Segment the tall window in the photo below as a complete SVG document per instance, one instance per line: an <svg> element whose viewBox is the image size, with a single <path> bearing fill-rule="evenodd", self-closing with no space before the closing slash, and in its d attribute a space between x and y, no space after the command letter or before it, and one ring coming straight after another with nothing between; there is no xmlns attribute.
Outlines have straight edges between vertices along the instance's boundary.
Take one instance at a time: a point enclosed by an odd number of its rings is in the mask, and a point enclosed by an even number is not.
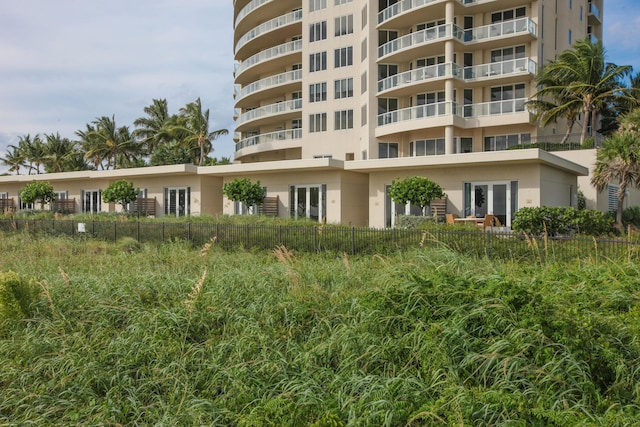
<svg viewBox="0 0 640 427"><path fill-rule="evenodd" d="M439 138L437 139L418 140L410 142L410 155L413 157L422 156L441 155L445 154L445 138Z"/></svg>
<svg viewBox="0 0 640 427"><path fill-rule="evenodd" d="M334 5L340 5L349 3L353 1L354 0L334 0Z"/></svg>
<svg viewBox="0 0 640 427"><path fill-rule="evenodd" d="M327 30L326 21L318 22L310 25L310 42L314 42L319 40L323 40L327 38Z"/></svg>
<svg viewBox="0 0 640 427"><path fill-rule="evenodd" d="M526 16L526 7L519 7L519 8L501 11L492 13L491 18L492 23L507 21L524 17Z"/></svg>
<svg viewBox="0 0 640 427"><path fill-rule="evenodd" d="M350 45L350 47L335 49L334 54L334 64L335 68L338 68L353 65L353 49Z"/></svg>
<svg viewBox="0 0 640 427"><path fill-rule="evenodd" d="M311 133L322 132L327 130L327 124L326 113L318 113L309 115L309 121L310 125L309 132Z"/></svg>
<svg viewBox="0 0 640 427"><path fill-rule="evenodd" d="M326 101L327 97L327 91L326 82L310 84L309 88L310 90L309 101L311 103L313 102Z"/></svg>
<svg viewBox="0 0 640 427"><path fill-rule="evenodd" d="M353 129L353 110L349 110L335 111L334 122L334 129L336 130Z"/></svg>
<svg viewBox="0 0 640 427"><path fill-rule="evenodd" d="M310 72L320 71L322 70L326 70L326 52L320 52L316 53L310 54Z"/></svg>
<svg viewBox="0 0 640 427"><path fill-rule="evenodd" d="M323 9L327 7L327 1L325 0L309 0L310 4L310 11L314 11Z"/></svg>
<svg viewBox="0 0 640 427"><path fill-rule="evenodd" d="M378 153L378 158L382 159L385 158L397 158L399 152L398 147L398 143L384 142L380 142L378 145L379 152Z"/></svg>
<svg viewBox="0 0 640 427"><path fill-rule="evenodd" d="M392 30L379 30L378 33L379 37L378 38L378 46L381 46L389 42L398 38L398 31Z"/></svg>
<svg viewBox="0 0 640 427"><path fill-rule="evenodd" d="M351 97L353 96L353 78L344 78L346 79L335 80L334 85L334 90L335 88L334 95L335 99L339 99Z"/></svg>
<svg viewBox="0 0 640 427"><path fill-rule="evenodd" d="M529 144L531 141L531 134L527 133L521 134L514 134L504 135L488 136L484 138L484 151L498 151L505 150L511 147L523 144Z"/></svg>
<svg viewBox="0 0 640 427"><path fill-rule="evenodd" d="M86 213L96 213L101 211L101 190L84 190L81 192L82 202L82 211Z"/></svg>
<svg viewBox="0 0 640 427"><path fill-rule="evenodd" d="M164 188L164 198L165 202L164 211L165 215L170 216L175 216L177 217L190 215L190 187L173 187L173 188Z"/></svg>
<svg viewBox="0 0 640 427"><path fill-rule="evenodd" d="M388 77L398 74L398 65L396 64L379 64L378 67L378 81L382 80Z"/></svg>
<svg viewBox="0 0 640 427"><path fill-rule="evenodd" d="M509 85L494 87L491 88L491 97L490 114L496 114L511 113L517 111L524 111L525 107L525 84L517 84L513 85Z"/></svg>
<svg viewBox="0 0 640 427"><path fill-rule="evenodd" d="M353 32L353 15L349 14L351 15L347 15L335 18L335 36L338 37L343 35L352 34Z"/></svg>

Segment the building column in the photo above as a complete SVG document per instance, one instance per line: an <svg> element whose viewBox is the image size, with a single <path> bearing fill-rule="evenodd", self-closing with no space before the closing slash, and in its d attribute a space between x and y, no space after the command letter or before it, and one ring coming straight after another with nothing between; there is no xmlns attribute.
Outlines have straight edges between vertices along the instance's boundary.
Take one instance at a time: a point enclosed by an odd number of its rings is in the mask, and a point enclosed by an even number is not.
<svg viewBox="0 0 640 427"><path fill-rule="evenodd" d="M454 133L454 127L452 126L446 126L445 129L445 154L449 155L450 154L455 154Z"/></svg>
<svg viewBox="0 0 640 427"><path fill-rule="evenodd" d="M454 86L452 78L448 78L445 82L445 100L447 103L448 108L452 108L449 114L453 115L456 101L453 97ZM445 154L455 154L454 133L454 126L445 126ZM445 6L445 24L450 25L454 24L454 0L449 0ZM451 39L445 42L445 63L450 64L454 62L454 43Z"/></svg>

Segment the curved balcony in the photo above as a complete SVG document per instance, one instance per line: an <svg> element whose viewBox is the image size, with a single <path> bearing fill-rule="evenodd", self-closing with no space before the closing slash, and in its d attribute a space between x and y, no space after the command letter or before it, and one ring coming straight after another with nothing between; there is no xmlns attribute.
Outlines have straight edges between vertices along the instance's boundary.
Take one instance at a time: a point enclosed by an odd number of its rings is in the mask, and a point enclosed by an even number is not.
<svg viewBox="0 0 640 427"><path fill-rule="evenodd" d="M384 95L387 96L398 96L409 95L416 92L416 86L424 86L431 82L436 82L443 78L448 78L456 76L460 74L460 66L454 63L445 63L424 67L394 75L378 81L378 96Z"/></svg>
<svg viewBox="0 0 640 427"><path fill-rule="evenodd" d="M537 63L530 58L520 58L512 60L504 61L461 68L456 76L461 79L470 84L477 82L485 85L487 80L496 79L500 79L500 84L507 84L511 82L508 78L521 79L523 75L535 76L537 72Z"/></svg>
<svg viewBox="0 0 640 427"><path fill-rule="evenodd" d="M443 102L416 106L388 112L378 115L377 120L376 136L389 135L426 128L449 126L454 126L462 128L471 128L510 125L515 124L530 123L531 118L526 106L529 98L514 99L466 105L462 105L452 102Z"/></svg>
<svg viewBox="0 0 640 427"><path fill-rule="evenodd" d="M531 37L537 37L537 24L531 19L527 17L491 24L462 31L464 32L463 40L464 44L469 45L480 43L484 43L496 40L505 40L507 44L523 43L530 40ZM485 48L492 48L495 46L492 45Z"/></svg>
<svg viewBox="0 0 640 427"><path fill-rule="evenodd" d="M296 99L294 100L285 101L256 108L239 115L236 121L236 131L243 132L250 126L258 126L267 122L271 119L276 116L282 121L299 116L302 108L302 99Z"/></svg>
<svg viewBox="0 0 640 427"><path fill-rule="evenodd" d="M287 65L291 63L288 59L289 55L301 54L302 50L302 40L295 40L262 51L237 64L234 71L235 79L235 83L240 84L248 83L259 77L256 76L267 74L276 70L281 70ZM253 67L254 73L246 72Z"/></svg>
<svg viewBox="0 0 640 427"><path fill-rule="evenodd" d="M264 97L268 97L273 90L277 89L281 91L288 85L297 84L302 81L302 70L294 70L269 77L254 82L239 89L233 94L236 99L236 107L242 107L242 105L251 103L253 97L251 95L259 94Z"/></svg>
<svg viewBox="0 0 640 427"><path fill-rule="evenodd" d="M253 28L238 39L235 48L236 58L242 56L244 50L248 49L249 45L248 43L280 29L285 29L294 25L302 22L302 10L297 10L284 15L280 16L263 23L258 26ZM284 39L300 33L300 30L291 29L289 32L285 32L282 36ZM254 47L255 50L259 50L260 47Z"/></svg>
<svg viewBox="0 0 640 427"><path fill-rule="evenodd" d="M253 136L243 139L236 143L235 150L237 152L245 148L253 146L280 143L284 141L298 140L302 139L302 129L291 129L287 130L284 130Z"/></svg>
<svg viewBox="0 0 640 427"><path fill-rule="evenodd" d="M423 47L442 41L453 39L468 45L480 43L494 42L486 47L487 49L507 44L524 43L537 36L537 24L527 17L464 30L454 24L446 24L419 31L403 36L384 44L378 48L378 61L408 62L416 56L412 50L418 47L422 48L420 56L427 56L443 51L436 46L433 52L426 51Z"/></svg>
<svg viewBox="0 0 640 427"><path fill-rule="evenodd" d="M408 61L416 56L409 51L413 48L424 46L428 44L453 38L462 39L464 31L454 24L445 24L442 25L418 31L398 38L382 45L378 49L378 60L392 60L396 62L401 62ZM420 55L427 56L425 52ZM441 47L438 51L443 51Z"/></svg>
<svg viewBox="0 0 640 427"><path fill-rule="evenodd" d="M238 23L245 17L257 8L268 2L275 1L273 0L252 0L243 8L239 12L235 18L235 26L237 27Z"/></svg>
<svg viewBox="0 0 640 427"><path fill-rule="evenodd" d="M410 12L414 12L421 8L428 6L434 3L446 3L447 0L401 0L396 3L386 8L378 13L378 18L377 22L380 29L381 24L388 24L393 21L393 25L397 28L401 28L407 26L407 22L396 22L401 15L410 14ZM441 12L439 15L443 15Z"/></svg>

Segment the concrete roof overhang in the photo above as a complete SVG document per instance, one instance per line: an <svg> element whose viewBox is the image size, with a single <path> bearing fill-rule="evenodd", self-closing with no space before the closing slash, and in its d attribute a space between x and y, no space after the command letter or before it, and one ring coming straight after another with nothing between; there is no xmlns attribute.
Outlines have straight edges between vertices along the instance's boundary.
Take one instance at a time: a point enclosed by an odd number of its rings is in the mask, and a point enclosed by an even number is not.
<svg viewBox="0 0 640 427"><path fill-rule="evenodd" d="M97 180L105 180L126 179L152 177L183 175L196 175L199 167L189 164L182 164L180 165L171 165L135 168L128 168L112 170L100 170L67 172L57 173L48 173L33 175L20 175L0 176L0 183L7 182L57 181Z"/></svg>
<svg viewBox="0 0 640 427"><path fill-rule="evenodd" d="M366 173L400 170L417 170L447 168L482 167L498 167L502 165L533 164L545 165L557 169L579 176L588 176L588 168L539 149L524 149L522 150L511 150L487 152L479 152L448 155L394 158L390 159L380 159L345 162L345 170L350 171Z"/></svg>
<svg viewBox="0 0 640 427"><path fill-rule="evenodd" d="M296 173L327 171L344 171L346 162L341 160L326 158L320 158L318 159L284 160L267 162L247 163L202 167L198 168L198 174L203 175L223 177L234 177L252 174Z"/></svg>

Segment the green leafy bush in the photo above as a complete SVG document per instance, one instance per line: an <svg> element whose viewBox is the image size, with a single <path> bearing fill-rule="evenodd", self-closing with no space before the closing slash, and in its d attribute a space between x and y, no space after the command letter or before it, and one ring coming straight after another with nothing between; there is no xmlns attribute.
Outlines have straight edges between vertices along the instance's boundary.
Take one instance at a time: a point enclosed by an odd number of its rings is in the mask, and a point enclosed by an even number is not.
<svg viewBox="0 0 640 427"><path fill-rule="evenodd" d="M30 316L35 303L38 297L38 288L32 281L13 272L0 273L0 323L4 330L4 325L8 322L23 319ZM4 332L0 330L0 335Z"/></svg>
<svg viewBox="0 0 640 427"><path fill-rule="evenodd" d="M22 203L31 204L39 201L43 210L44 204L52 201L55 197L55 193L53 187L49 182L38 181L34 181L27 184L20 191L20 196Z"/></svg>
<svg viewBox="0 0 640 427"><path fill-rule="evenodd" d="M102 197L105 203L120 203L124 209L127 204L137 199L138 194L140 190L134 187L132 182L129 182L125 180L119 180L111 183L102 193Z"/></svg>
<svg viewBox="0 0 640 427"><path fill-rule="evenodd" d="M640 228L640 206L631 206L633 207L626 208L623 212L622 217L623 223L625 227L630 225L635 227Z"/></svg>
<svg viewBox="0 0 640 427"><path fill-rule="evenodd" d="M397 220L397 227L400 228L414 229L417 228L424 228L434 223L433 217L424 216L406 215L398 215Z"/></svg>
<svg viewBox="0 0 640 427"><path fill-rule="evenodd" d="M441 186L426 177L419 176L409 177L409 178L394 180L389 188L389 196L394 202L402 204L411 203L412 205L419 206L423 212L425 207L429 205L434 199L443 198L445 194Z"/></svg>
<svg viewBox="0 0 640 427"><path fill-rule="evenodd" d="M525 232L534 235L539 235L545 232L550 236L567 235L576 233L586 235L596 236L614 233L613 221L604 213L594 210L579 210L569 207L553 207L543 206L541 207L529 207L521 208L515 215L512 225L513 230Z"/></svg>
<svg viewBox="0 0 640 427"><path fill-rule="evenodd" d="M250 207L254 205L260 205L263 203L266 192L259 181L254 183L248 178L238 178L223 185L223 192L231 201L239 201Z"/></svg>

